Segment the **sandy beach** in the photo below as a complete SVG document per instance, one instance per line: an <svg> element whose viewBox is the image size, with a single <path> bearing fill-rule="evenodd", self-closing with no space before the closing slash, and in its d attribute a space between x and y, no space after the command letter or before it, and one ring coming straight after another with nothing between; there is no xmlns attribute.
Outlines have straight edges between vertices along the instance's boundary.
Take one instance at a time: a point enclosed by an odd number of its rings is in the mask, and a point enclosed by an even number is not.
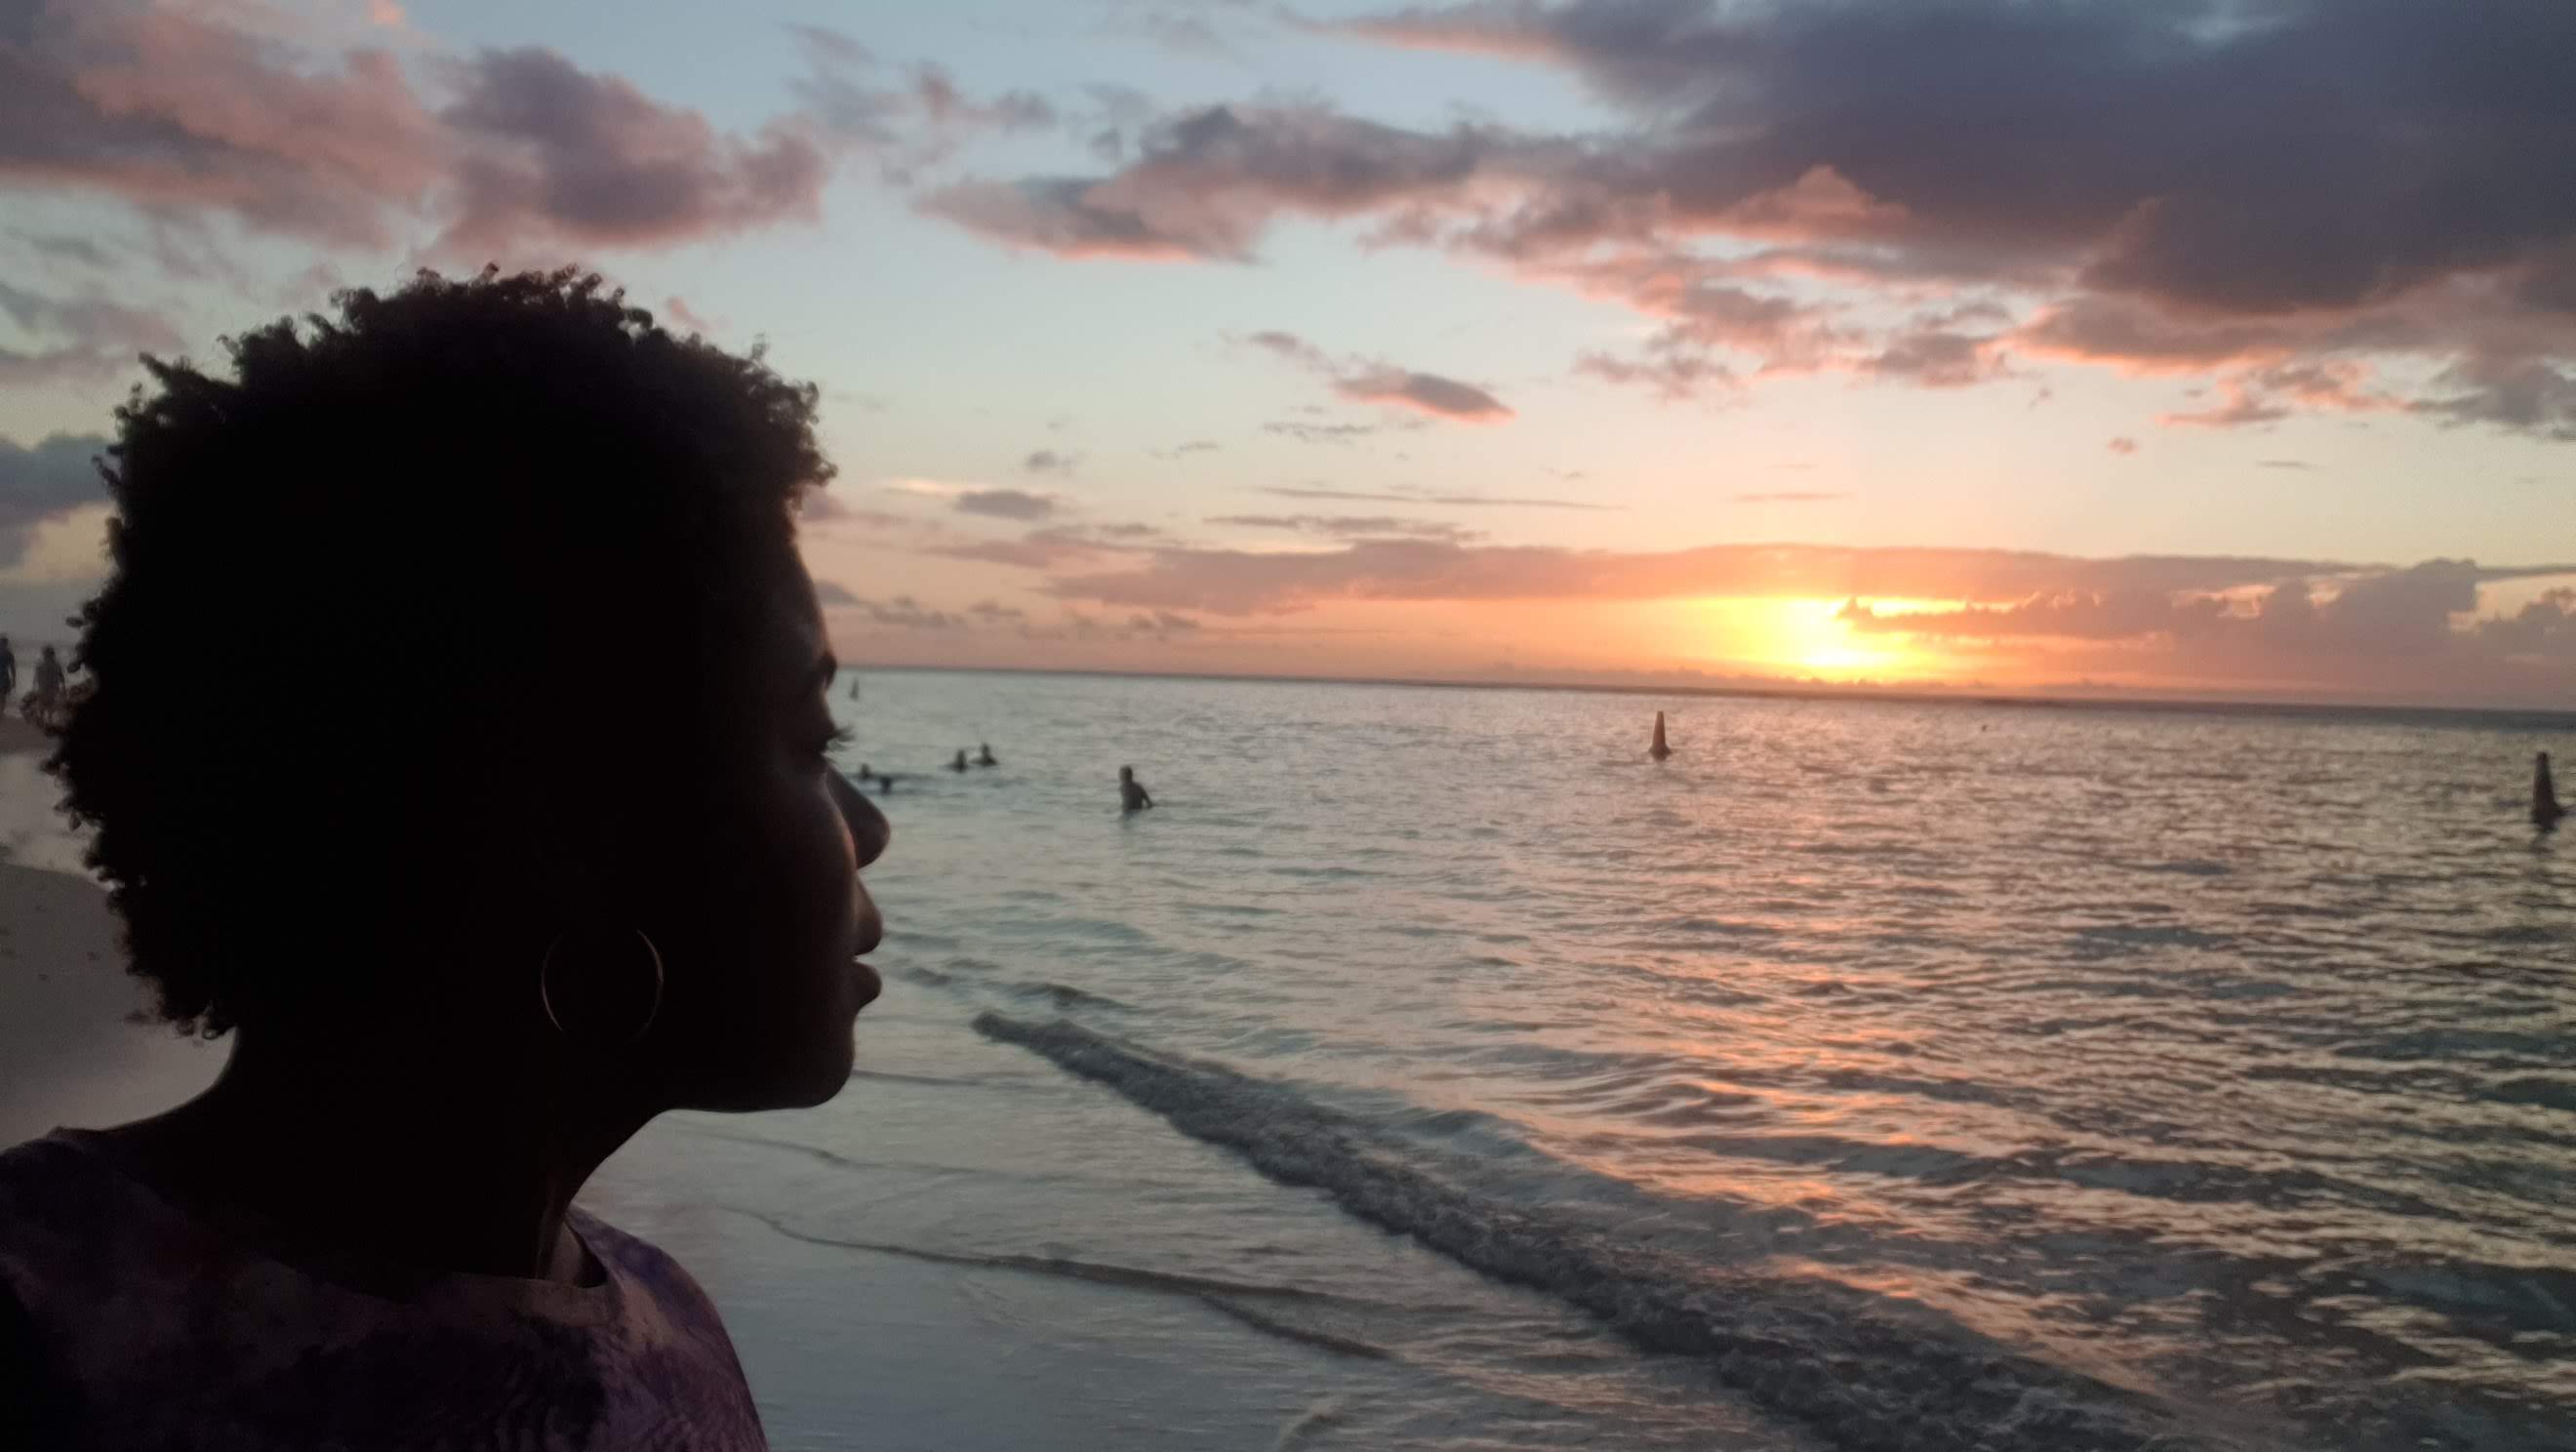
<svg viewBox="0 0 2576 1452"><path fill-rule="evenodd" d="M45 737L18 717L0 718L0 1007L0 1060L11 1068L0 1080L0 1144L14 1143L60 1126L92 1127L119 1122L175 1104L211 1081L224 1060L221 1047L184 1040L164 1027L134 1021L145 1000L140 985L125 973L105 892L79 870L80 843L51 809L58 789L39 769Z"/></svg>

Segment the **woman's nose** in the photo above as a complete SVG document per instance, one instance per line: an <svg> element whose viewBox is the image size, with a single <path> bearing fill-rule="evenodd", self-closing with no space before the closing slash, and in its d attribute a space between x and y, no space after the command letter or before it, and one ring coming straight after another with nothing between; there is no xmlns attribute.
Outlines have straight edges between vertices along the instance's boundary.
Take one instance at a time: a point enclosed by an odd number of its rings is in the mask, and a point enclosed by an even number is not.
<svg viewBox="0 0 2576 1452"><path fill-rule="evenodd" d="M858 866L864 868L882 856L890 841L892 826L874 804L844 777L835 771L831 773L832 794L850 833Z"/></svg>

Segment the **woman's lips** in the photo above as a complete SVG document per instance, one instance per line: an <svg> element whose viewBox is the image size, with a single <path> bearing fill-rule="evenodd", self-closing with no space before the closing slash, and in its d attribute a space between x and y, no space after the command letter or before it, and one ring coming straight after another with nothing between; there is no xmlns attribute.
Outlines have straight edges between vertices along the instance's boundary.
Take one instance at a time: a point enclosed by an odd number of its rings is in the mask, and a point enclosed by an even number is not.
<svg viewBox="0 0 2576 1452"><path fill-rule="evenodd" d="M855 958L851 960L852 977L857 989L857 1007L862 1009L881 995L883 986L881 977L873 967L862 959Z"/></svg>

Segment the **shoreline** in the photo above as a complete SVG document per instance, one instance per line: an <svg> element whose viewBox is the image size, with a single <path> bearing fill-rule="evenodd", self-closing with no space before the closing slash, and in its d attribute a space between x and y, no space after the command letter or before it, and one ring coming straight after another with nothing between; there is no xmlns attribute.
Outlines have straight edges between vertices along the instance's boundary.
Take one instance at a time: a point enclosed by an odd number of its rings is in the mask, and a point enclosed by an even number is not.
<svg viewBox="0 0 2576 1452"><path fill-rule="evenodd" d="M102 886L80 869L83 841L52 808L59 789L39 768L49 738L20 717L0 717L0 1060L11 1070L0 1078L0 1148L63 1127L101 1128L169 1108L202 1090L223 1067L225 1047L188 1039L143 1016L148 1004L143 985L126 972L115 919Z"/></svg>

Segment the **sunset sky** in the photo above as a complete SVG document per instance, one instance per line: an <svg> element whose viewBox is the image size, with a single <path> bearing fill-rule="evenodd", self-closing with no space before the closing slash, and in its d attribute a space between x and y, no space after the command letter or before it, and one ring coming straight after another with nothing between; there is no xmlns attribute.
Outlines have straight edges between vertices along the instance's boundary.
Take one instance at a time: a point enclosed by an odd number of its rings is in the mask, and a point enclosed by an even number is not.
<svg viewBox="0 0 2576 1452"><path fill-rule="evenodd" d="M96 576L103 506L87 463L142 350L213 357L220 334L424 267L594 265L658 315L818 382L838 481L808 509L804 538L839 652L855 662L1709 684L1761 679L2576 707L2576 5L2555 0L2249 0L2140 4L1974 0L1477 0L1456 4L1019 0L781 4L0 0L0 630L44 640Z"/></svg>

